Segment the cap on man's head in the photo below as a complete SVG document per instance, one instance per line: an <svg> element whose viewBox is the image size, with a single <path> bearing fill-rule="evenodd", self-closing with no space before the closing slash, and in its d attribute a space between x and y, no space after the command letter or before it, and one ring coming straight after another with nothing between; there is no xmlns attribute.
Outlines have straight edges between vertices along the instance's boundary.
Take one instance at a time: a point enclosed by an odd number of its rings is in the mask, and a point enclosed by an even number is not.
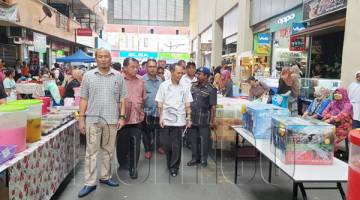
<svg viewBox="0 0 360 200"><path fill-rule="evenodd" d="M197 73L201 72L207 75L210 75L210 72L209 68L203 67L199 67L201 68L197 69Z"/></svg>
<svg viewBox="0 0 360 200"><path fill-rule="evenodd" d="M252 81L256 81L256 78L254 76L250 76L247 81L248 82Z"/></svg>

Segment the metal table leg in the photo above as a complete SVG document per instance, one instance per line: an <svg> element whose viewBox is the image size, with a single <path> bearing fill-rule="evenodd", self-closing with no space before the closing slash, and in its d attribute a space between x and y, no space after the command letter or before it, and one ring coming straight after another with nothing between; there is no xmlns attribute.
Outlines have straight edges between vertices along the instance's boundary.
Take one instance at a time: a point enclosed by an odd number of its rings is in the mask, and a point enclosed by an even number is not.
<svg viewBox="0 0 360 200"><path fill-rule="evenodd" d="M238 170L238 158L239 142L239 135L240 134L236 133L236 137L235 152L235 172L234 183L237 184Z"/></svg>
<svg viewBox="0 0 360 200"><path fill-rule="evenodd" d="M307 200L307 195L305 189L303 185L303 183L299 183L299 187L302 194L303 200Z"/></svg>
<svg viewBox="0 0 360 200"><path fill-rule="evenodd" d="M291 199L296 200L297 200L298 192L298 183L294 182L293 183L293 198Z"/></svg>
<svg viewBox="0 0 360 200"><path fill-rule="evenodd" d="M344 191L340 182L337 182L337 188L338 188L343 200L346 200L346 195Z"/></svg>
<svg viewBox="0 0 360 200"><path fill-rule="evenodd" d="M271 183L272 179L272 163L273 162L269 161L269 169L268 182Z"/></svg>

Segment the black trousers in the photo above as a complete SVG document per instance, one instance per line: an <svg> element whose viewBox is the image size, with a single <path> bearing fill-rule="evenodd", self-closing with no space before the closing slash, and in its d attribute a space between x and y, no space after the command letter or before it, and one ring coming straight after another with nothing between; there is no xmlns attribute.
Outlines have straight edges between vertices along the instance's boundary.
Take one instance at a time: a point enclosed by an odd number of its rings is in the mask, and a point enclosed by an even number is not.
<svg viewBox="0 0 360 200"><path fill-rule="evenodd" d="M180 165L181 160L182 140L182 132L184 128L185 127L165 126L161 131L161 142L163 146L165 153L166 151L167 165L168 169L171 170L173 169L178 170Z"/></svg>
<svg viewBox="0 0 360 200"><path fill-rule="evenodd" d="M160 140L160 134L159 117L147 116L145 116L145 119L142 124L142 130L143 136L142 134L142 139L144 146L145 152L152 151L155 149L153 148L157 148L161 147Z"/></svg>
<svg viewBox="0 0 360 200"><path fill-rule="evenodd" d="M125 125L121 130L119 130L117 137L117 145L116 145L118 164L119 162L120 167L128 166L130 168L137 168L140 152L141 135L142 133L141 128L141 124L133 124L129 125Z"/></svg>
<svg viewBox="0 0 360 200"><path fill-rule="evenodd" d="M209 149L211 131L209 126L192 126L189 130L191 143L192 157L194 159L203 161L207 161Z"/></svg>

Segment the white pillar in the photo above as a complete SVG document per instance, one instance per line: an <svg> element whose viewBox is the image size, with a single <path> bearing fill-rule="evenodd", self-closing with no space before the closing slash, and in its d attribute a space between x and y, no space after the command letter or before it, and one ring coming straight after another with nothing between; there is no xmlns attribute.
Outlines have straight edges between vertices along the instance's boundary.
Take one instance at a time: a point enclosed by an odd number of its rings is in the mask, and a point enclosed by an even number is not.
<svg viewBox="0 0 360 200"><path fill-rule="evenodd" d="M355 72L360 70L359 54L360 40L360 25L359 27L360 21L360 1L356 0L351 0L347 2L346 23L343 50L342 64L341 71L341 85L344 87L348 87L350 83L355 81Z"/></svg>
<svg viewBox="0 0 360 200"><path fill-rule="evenodd" d="M223 28L221 24L220 24L216 21L214 21L212 25L212 41L211 50L212 48L211 57L211 66L215 66L215 67L221 64L221 63L222 57L221 59L222 52L223 46L222 48L223 38Z"/></svg>

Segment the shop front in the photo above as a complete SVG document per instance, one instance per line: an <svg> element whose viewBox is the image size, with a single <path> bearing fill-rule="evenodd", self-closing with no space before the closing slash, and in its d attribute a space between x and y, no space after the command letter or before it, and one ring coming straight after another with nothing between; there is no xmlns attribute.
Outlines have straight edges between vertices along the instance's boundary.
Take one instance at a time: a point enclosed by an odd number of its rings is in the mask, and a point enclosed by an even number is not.
<svg viewBox="0 0 360 200"><path fill-rule="evenodd" d="M55 63L57 58L65 57L70 55L71 49L69 44L67 43L60 42L52 40L51 43L51 59L50 67L52 67L54 63Z"/></svg>
<svg viewBox="0 0 360 200"><path fill-rule="evenodd" d="M201 35L200 38L201 62L197 64L201 66L210 66L211 64L212 47L211 46L213 35L213 31L212 27L208 27Z"/></svg>
<svg viewBox="0 0 360 200"><path fill-rule="evenodd" d="M231 69L233 77L237 75L235 75L237 48L237 44L239 25L239 14L240 10L237 5L236 7L230 10L223 18L223 30L222 36L223 34L222 55L222 63L226 64L229 70L230 69Z"/></svg>

